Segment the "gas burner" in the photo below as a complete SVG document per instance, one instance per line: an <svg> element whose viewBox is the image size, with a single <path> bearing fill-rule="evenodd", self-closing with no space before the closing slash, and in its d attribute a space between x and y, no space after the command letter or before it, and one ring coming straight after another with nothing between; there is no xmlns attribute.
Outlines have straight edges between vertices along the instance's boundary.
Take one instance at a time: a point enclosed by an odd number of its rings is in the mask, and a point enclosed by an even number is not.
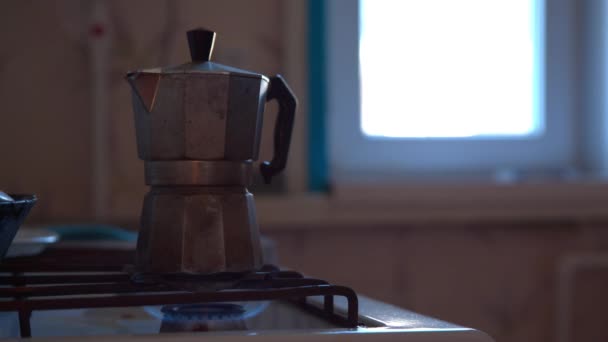
<svg viewBox="0 0 608 342"><path fill-rule="evenodd" d="M174 305L163 306L161 310L164 314L161 327L159 332L209 331L244 330L247 328L244 319L246 311L242 305L227 303L202 303L198 304Z"/></svg>
<svg viewBox="0 0 608 342"><path fill-rule="evenodd" d="M198 304L174 305L163 306L161 310L164 313L167 320L195 320L199 319L214 320L239 319L243 317L245 310L241 305L226 303L202 303Z"/></svg>
<svg viewBox="0 0 608 342"><path fill-rule="evenodd" d="M30 319L32 311L114 307L162 306L163 320L161 331L180 331L196 329L200 331L244 328L237 316L242 315L248 310L241 305L269 301L285 301L314 313L332 323L344 327L358 327L358 301L356 293L348 287L333 285L323 280L305 277L298 272L281 270L275 266L265 265L260 270L251 272L222 272L207 274L187 274L183 273L151 274L120 272L109 272L83 273L84 265L78 263L72 269L70 264L75 259L69 253L54 255L46 252L46 259L54 261L47 264L38 262L34 259L16 259L0 265L0 285L11 286L0 288L0 298L9 300L0 301L0 312L18 312L21 337L31 337ZM343 316L334 311L334 296L346 297L348 305L347 315ZM307 303L307 297L322 296L325 302L322 309ZM109 269L130 269L124 265L105 265ZM177 317L189 317L195 320L177 322ZM48 269L59 271L48 273ZM29 272L46 272L41 274Z"/></svg>

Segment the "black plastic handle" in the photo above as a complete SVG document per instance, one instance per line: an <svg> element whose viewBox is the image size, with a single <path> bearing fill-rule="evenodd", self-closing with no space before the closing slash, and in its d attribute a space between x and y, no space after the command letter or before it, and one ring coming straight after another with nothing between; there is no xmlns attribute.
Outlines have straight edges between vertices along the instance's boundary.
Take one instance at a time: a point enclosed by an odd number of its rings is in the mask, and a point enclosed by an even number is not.
<svg viewBox="0 0 608 342"><path fill-rule="evenodd" d="M291 139L297 103L297 99L294 94L281 75L277 75L270 79L270 83L266 99L268 101L275 99L278 101L279 108L279 112L276 120L274 132L274 153L272 161L265 161L261 163L260 170L264 180L268 185L271 181L272 177L279 173L285 168L287 161Z"/></svg>

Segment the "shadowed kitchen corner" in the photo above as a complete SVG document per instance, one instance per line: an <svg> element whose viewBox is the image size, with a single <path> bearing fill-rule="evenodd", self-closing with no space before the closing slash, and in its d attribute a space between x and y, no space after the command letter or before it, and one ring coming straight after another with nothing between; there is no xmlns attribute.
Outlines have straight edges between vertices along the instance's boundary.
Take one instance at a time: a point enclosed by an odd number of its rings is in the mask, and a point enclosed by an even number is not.
<svg viewBox="0 0 608 342"><path fill-rule="evenodd" d="M606 125L606 2L586 0L452 1L349 0L99 1L58 0L43 2L7 1L0 16L0 145L0 177L1 241L9 247L0 264L0 338L83 336L84 340L176 339L283 340L526 341L606 341L602 309L608 301L607 284L608 152ZM28 193L36 204L28 212L19 208Z"/></svg>

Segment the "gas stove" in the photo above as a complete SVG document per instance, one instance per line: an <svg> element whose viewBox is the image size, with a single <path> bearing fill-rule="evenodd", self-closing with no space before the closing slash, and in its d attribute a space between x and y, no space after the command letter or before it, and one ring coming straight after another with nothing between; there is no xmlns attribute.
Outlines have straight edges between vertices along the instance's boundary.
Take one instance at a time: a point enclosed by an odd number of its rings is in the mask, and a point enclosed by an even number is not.
<svg viewBox="0 0 608 342"><path fill-rule="evenodd" d="M129 262L135 257L132 249L50 248L38 256L6 259L0 266L0 337L45 337L58 340L71 336L80 339L85 335L90 341L140 339L182 341L198 340L203 337L213 340L333 340L377 340L491 342L491 338L482 332L437 320L370 299L357 293L348 287L331 284L326 281L305 276L298 272L267 265L254 272L222 272L207 274L170 273L162 274L137 273Z"/></svg>

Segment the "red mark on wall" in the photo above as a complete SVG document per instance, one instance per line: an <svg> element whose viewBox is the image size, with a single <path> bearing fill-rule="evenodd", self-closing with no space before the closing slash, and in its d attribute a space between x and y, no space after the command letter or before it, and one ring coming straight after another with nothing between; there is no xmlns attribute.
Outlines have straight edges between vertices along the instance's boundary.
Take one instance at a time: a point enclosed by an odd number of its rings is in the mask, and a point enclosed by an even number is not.
<svg viewBox="0 0 608 342"><path fill-rule="evenodd" d="M95 24L92 24L89 30L89 34L93 37L95 38L99 38L103 36L105 33L105 28L102 24L98 23L93 23Z"/></svg>

